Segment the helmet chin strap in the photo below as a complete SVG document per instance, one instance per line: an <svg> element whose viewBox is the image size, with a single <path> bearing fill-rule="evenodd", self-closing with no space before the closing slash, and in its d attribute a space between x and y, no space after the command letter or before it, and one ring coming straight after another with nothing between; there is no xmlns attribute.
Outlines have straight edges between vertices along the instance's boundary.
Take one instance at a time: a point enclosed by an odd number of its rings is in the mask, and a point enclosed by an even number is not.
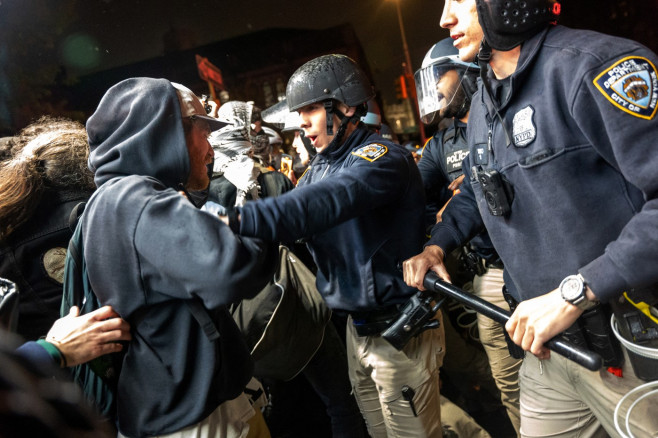
<svg viewBox="0 0 658 438"><path fill-rule="evenodd" d="M465 117L468 112L469 112L471 103L471 99L467 97L465 97L459 109L456 113L454 117L455 118L459 120L460 120Z"/></svg>
<svg viewBox="0 0 658 438"><path fill-rule="evenodd" d="M352 117L348 117L341 111L337 108L334 101L324 101L324 106L327 113L326 115L327 119L327 135L333 135L333 115L335 114L340 120L340 125L332 140L325 150L329 151L339 146L344 136L347 126L352 119L355 119L355 123L358 122L358 116L356 114Z"/></svg>
<svg viewBox="0 0 658 438"><path fill-rule="evenodd" d="M335 107L335 101L331 100L324 101L324 106L326 113L326 129L327 135L333 135L333 113L337 110Z"/></svg>
<svg viewBox="0 0 658 438"><path fill-rule="evenodd" d="M509 148L511 144L511 137L505 122L499 112L499 104L492 91L490 82L487 76L488 65L492 54L492 49L487 41L483 37L476 60L480 68L480 76L486 92L491 100L494 112L500 121L506 138L506 144Z"/></svg>

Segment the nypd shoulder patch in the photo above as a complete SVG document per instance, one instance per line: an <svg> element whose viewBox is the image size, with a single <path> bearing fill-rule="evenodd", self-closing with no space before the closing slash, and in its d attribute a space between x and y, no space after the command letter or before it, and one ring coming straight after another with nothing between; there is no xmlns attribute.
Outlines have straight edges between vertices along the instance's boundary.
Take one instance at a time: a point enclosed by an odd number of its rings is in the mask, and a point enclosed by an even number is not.
<svg viewBox="0 0 658 438"><path fill-rule="evenodd" d="M645 57L627 57L617 61L597 76L593 82L597 88L613 105L626 112L637 117L650 120L654 117L658 108L658 77L655 65Z"/></svg>
<svg viewBox="0 0 658 438"><path fill-rule="evenodd" d="M360 148L352 152L352 156L353 155L360 157L372 162L384 155L388 152L388 148L381 144L369 144Z"/></svg>

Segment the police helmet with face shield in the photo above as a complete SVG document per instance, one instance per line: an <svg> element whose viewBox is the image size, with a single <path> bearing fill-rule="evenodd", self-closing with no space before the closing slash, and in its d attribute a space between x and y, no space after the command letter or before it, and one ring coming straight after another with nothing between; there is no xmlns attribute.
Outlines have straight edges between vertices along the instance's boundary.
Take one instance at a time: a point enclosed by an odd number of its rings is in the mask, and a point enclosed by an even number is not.
<svg viewBox="0 0 658 438"><path fill-rule="evenodd" d="M262 117L264 121L273 125L278 128L284 133L294 132L296 135L300 135L305 149L311 158L316 155L316 151L312 146L310 140L304 136L304 133L301 127L302 123L300 115L296 112L289 111L286 99L285 99L262 111ZM273 139L268 127L263 127L270 139L271 144ZM279 138L274 140L279 143Z"/></svg>
<svg viewBox="0 0 658 438"><path fill-rule="evenodd" d="M561 6L559 0L476 0L478 19L484 33L485 39L491 48L503 51L510 50L527 40L550 24L555 24L560 16Z"/></svg>
<svg viewBox="0 0 658 438"><path fill-rule="evenodd" d="M414 75L420 116L423 123L430 124L438 120L438 116L441 110L454 103L459 106L451 116L458 118L464 117L469 109L472 96L477 89L476 79L480 69L476 64L463 62L459 57L459 51L454 47L452 38L447 38L435 44L431 48L426 54L421 67ZM460 87L464 93L458 98ZM461 102L455 101L456 96Z"/></svg>
<svg viewBox="0 0 658 438"><path fill-rule="evenodd" d="M341 121L341 127L351 120L357 120L367 112L366 102L372 98L375 94L368 78L355 61L344 55L333 54L319 57L307 62L294 72L288 82L286 90L286 98L290 111L297 111L307 105L314 103L322 102L327 112L327 135L333 135L333 114L337 115ZM335 102L341 102L348 106L358 108L353 117L346 118L336 107Z"/></svg>
<svg viewBox="0 0 658 438"><path fill-rule="evenodd" d="M270 146L280 146L284 143L282 138L277 131L269 127L263 125L262 129L266 136L267 136Z"/></svg>

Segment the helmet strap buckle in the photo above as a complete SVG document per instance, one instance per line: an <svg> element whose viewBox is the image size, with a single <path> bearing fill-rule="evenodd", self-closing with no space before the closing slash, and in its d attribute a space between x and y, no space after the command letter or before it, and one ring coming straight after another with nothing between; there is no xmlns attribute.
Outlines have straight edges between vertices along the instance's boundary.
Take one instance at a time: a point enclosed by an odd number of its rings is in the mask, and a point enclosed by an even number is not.
<svg viewBox="0 0 658 438"><path fill-rule="evenodd" d="M486 66L491 59L492 53L492 49L488 42L484 38L480 45L478 53L476 58L476 62L481 69L485 68L486 70Z"/></svg>
<svg viewBox="0 0 658 438"><path fill-rule="evenodd" d="M327 135L329 136L333 135L333 117L335 105L333 100L329 99L324 101L324 106L326 113L326 127Z"/></svg>

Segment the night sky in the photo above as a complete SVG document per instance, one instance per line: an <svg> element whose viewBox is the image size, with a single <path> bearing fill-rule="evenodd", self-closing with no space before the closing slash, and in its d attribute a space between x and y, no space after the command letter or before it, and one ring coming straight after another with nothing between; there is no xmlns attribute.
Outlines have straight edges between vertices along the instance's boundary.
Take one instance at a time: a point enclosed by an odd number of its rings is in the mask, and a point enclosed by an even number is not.
<svg viewBox="0 0 658 438"><path fill-rule="evenodd" d="M17 103L10 98L23 88L44 85L55 78L61 82L78 76L159 56L164 52L163 35L173 28L187 38L189 48L265 29L278 27L289 28L324 29L348 22L352 24L366 54L378 89L393 96L393 79L402 72L404 57L395 0L166 0L0 0L0 122L8 118L7 112L15 111ZM658 13L657 0L563 0L563 23L572 27L593 29L635 39L658 51L658 38L654 21ZM438 27L443 0L399 0L413 69L418 69L427 50L437 41L448 36L448 32Z"/></svg>
<svg viewBox="0 0 658 438"><path fill-rule="evenodd" d="M42 31L51 27L55 40L52 49L56 51L45 58L56 55L59 62L66 66L69 73L82 74L156 57L163 53L163 35L173 28L189 36L191 46L204 44L273 27L323 29L348 22L353 25L378 83L381 73L392 78L401 72L404 55L394 0L337 0L315 1L231 0L77 0L0 0L0 12L14 32ZM400 0L403 20L414 70L419 68L424 55L434 42L449 35L438 26L442 2L433 0Z"/></svg>

